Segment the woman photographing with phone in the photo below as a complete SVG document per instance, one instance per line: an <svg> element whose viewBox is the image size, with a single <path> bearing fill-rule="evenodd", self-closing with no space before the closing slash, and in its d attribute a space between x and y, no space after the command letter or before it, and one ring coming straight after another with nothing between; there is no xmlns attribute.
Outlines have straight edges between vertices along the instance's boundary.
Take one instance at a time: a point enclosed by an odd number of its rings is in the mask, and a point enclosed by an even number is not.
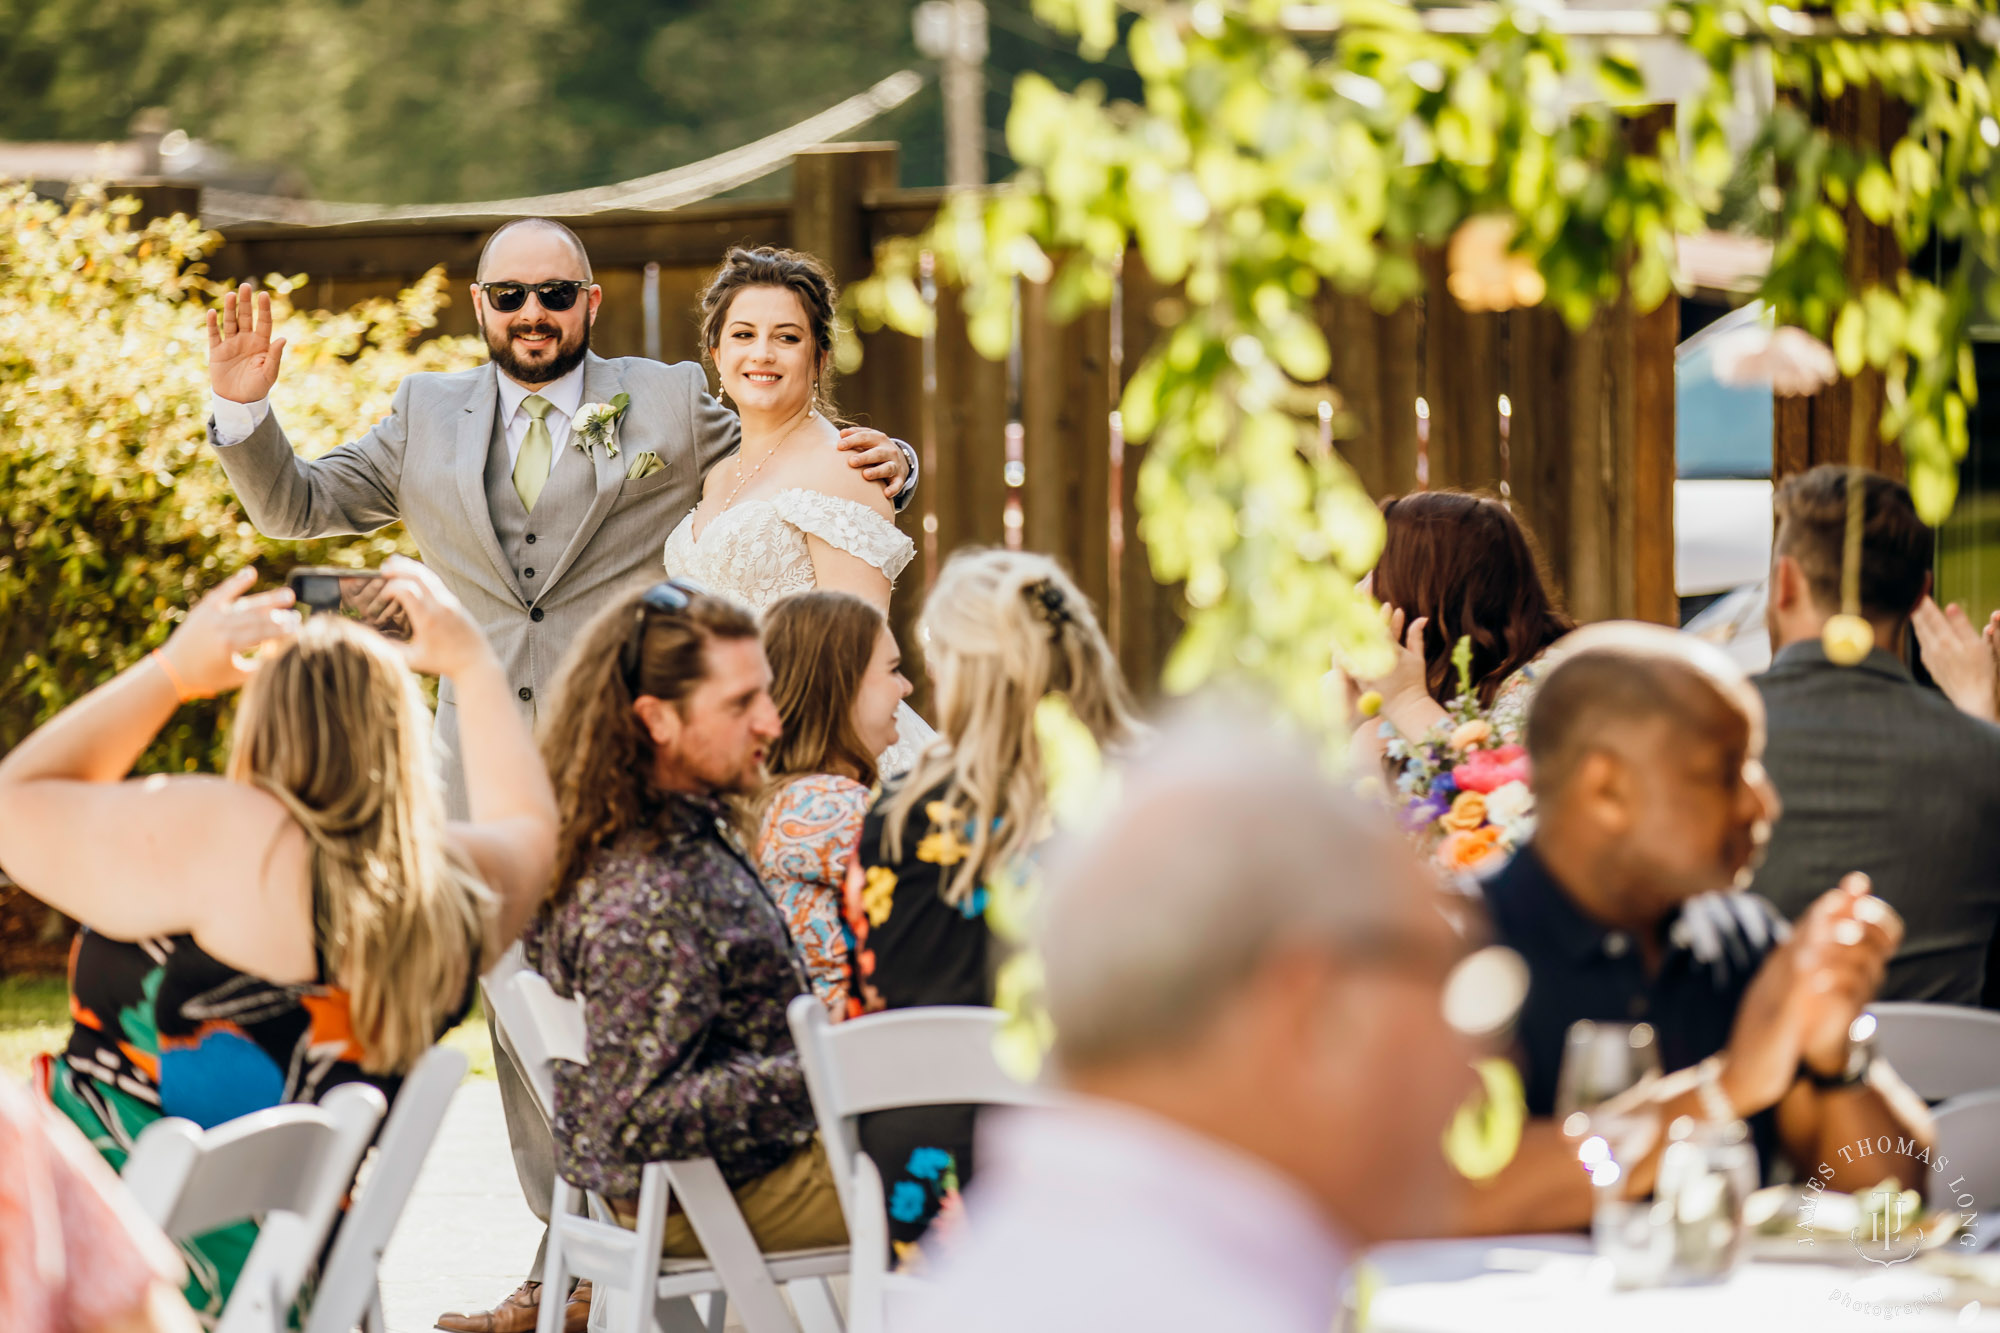
<svg viewBox="0 0 2000 1333"><path fill-rule="evenodd" d="M210 1125L280 1102L315 1100L334 1084L362 1078L392 1093L402 1073L469 1009L474 979L512 941L548 886L557 823L552 790L505 676L484 637L429 569L392 558L381 590L407 617L412 637L401 644L336 615L300 623L290 589L247 596L255 573L241 570L195 606L166 645L59 714L0 760L0 865L25 890L86 926L72 959L72 1008L78 1019L66 1054L40 1067L42 1089L117 1167L142 1128L166 1114ZM182 703L240 688L227 775L130 776L132 766ZM450 678L460 703L472 819L448 824L430 749L431 719L414 671ZM255 1235L247 1224L185 1245L196 1311L219 1311Z"/></svg>

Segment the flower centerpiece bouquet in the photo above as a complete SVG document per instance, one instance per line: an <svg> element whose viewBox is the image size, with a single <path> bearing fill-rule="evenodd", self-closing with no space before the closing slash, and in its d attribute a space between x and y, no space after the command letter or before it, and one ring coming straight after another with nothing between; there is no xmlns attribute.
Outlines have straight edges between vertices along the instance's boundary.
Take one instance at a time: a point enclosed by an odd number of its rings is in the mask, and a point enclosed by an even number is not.
<svg viewBox="0 0 2000 1333"><path fill-rule="evenodd" d="M1482 709L1471 685L1471 639L1461 638L1452 652L1459 692L1445 705L1447 717L1415 741L1391 734L1384 753L1398 776L1394 788L1405 828L1418 839L1420 847L1444 870L1478 875L1495 871L1532 835L1534 799L1528 783L1528 762L1521 735L1530 691L1508 683L1490 709ZM1517 679L1525 683L1529 667Z"/></svg>

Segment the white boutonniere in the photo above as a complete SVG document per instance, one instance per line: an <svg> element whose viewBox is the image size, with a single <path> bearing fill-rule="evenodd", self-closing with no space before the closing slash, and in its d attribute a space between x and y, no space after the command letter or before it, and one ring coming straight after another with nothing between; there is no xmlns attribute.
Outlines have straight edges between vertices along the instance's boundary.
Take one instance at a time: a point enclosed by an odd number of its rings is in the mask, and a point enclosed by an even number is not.
<svg viewBox="0 0 2000 1333"><path fill-rule="evenodd" d="M572 434L576 446L589 457L594 458L596 449L601 446L610 458L618 457L617 428L630 403L629 394L619 393L608 403L588 403L580 406L573 421Z"/></svg>

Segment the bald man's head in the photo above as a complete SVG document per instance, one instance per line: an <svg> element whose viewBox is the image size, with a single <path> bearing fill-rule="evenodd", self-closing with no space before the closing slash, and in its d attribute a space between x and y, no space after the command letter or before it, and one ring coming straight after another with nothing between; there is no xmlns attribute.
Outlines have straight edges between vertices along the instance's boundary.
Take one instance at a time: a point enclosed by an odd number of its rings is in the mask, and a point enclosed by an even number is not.
<svg viewBox="0 0 2000 1333"><path fill-rule="evenodd" d="M1042 946L1049 999L1063 1061L1081 1066L1155 1053L1189 1039L1233 988L1243 983L1267 953L1286 941L1363 942L1406 924L1418 914L1419 881L1412 856L1383 814L1336 789L1304 748L1288 745L1237 719L1190 718L1174 728L1133 768L1121 806L1093 838L1061 850L1051 871Z"/></svg>
<svg viewBox="0 0 2000 1333"><path fill-rule="evenodd" d="M476 274L476 281L522 280L520 275L489 270L497 251L505 251L507 238L537 237L555 241L572 253L574 264L570 271L559 275L590 283L593 279L589 257L582 241L568 226L554 219L537 217L526 217L512 220L495 229L488 238L482 250ZM544 280L540 275L526 280L537 281Z"/></svg>
<svg viewBox="0 0 2000 1333"><path fill-rule="evenodd" d="M1544 852L1557 841L1557 859L1606 858L1600 878L1636 884L1655 908L1663 908L1697 893L1726 888L1753 862L1777 807L1762 770L1763 714L1761 700L1737 666L1716 646L1660 626L1613 622L1578 631L1556 647L1528 713L1526 735Z"/></svg>
<svg viewBox="0 0 2000 1333"><path fill-rule="evenodd" d="M1762 702L1739 668L1713 644L1663 627L1635 622L1611 622L1582 629L1563 640L1552 654L1527 717L1525 738L1539 802L1558 796L1584 756L1613 733L1663 722L1688 735L1705 735L1735 716L1750 727L1762 752Z"/></svg>
<svg viewBox="0 0 2000 1333"><path fill-rule="evenodd" d="M1338 789L1310 754L1243 717L1182 721L1128 766L1124 797L1100 830L1052 859L1039 938L1058 1066L1074 1091L1130 1104L1264 1159L1306 1189L1349 1234L1366 1240L1416 1233L1440 1212L1448 1172L1437 1146L1443 1126L1466 1095L1469 1048L1445 1020L1444 980L1463 949L1391 815Z"/></svg>

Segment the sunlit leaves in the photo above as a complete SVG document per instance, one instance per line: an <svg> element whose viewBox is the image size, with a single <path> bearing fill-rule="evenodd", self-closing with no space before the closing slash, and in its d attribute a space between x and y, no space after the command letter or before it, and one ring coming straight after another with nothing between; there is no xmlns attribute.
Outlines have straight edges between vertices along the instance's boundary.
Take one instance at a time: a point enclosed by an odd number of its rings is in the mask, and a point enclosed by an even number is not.
<svg viewBox="0 0 2000 1333"><path fill-rule="evenodd" d="M268 579L295 563L375 563L400 547L395 530L343 543L281 544L262 541L243 516L205 439L208 398L203 310L212 292L198 262L218 239L182 217L131 228L132 201L82 201L68 209L12 187L0 190L0 752L52 714L164 639L192 600L232 568L259 560ZM318 453L358 434L386 412L396 384L411 371L462 369L482 356L474 339L434 339L412 348L444 302L442 274L434 273L394 301L378 300L332 315L293 312L284 294L298 279L269 279L289 352L275 400L288 434L307 453ZM147 767L217 766L220 707L200 704L178 714L146 761Z"/></svg>
<svg viewBox="0 0 2000 1333"><path fill-rule="evenodd" d="M1316 682L1334 642L1363 654L1381 646L1369 604L1352 586L1380 545L1380 519L1337 459L1322 454L1312 420L1331 362L1316 304L1327 286L1391 308L1421 290L1421 262L1475 217L1498 220L1488 270L1506 273L1504 304L1539 298L1578 330L1619 300L1649 310L1673 292L1678 238L1704 230L1738 164L1729 136L1739 62L1767 70L1784 95L1747 151L1775 162L1785 190L1773 206L1773 264L1761 294L1784 321L1832 340L1844 373L1872 366L1886 375L1884 433L1901 440L1920 505L1933 520L1949 508L1971 392L1969 264L2000 270L1991 52L1934 41L1795 41L1754 0L1675 0L1667 8L1707 73L1668 122L1629 118L1649 97L1642 62L1619 43L1567 43L1524 5L1479 39L1428 34L1411 7L1388 0L1347 0L1337 35L1302 40L1281 28L1282 0L1207 0L1188 6L1125 0L1036 0L1036 14L1101 53L1126 23L1125 47L1146 88L1143 105L1109 104L1092 85L1067 95L1034 75L1018 82L1007 140L1022 170L1002 191L953 200L927 238L890 242L853 298L862 319L920 332L927 318L910 277L922 249L934 253L942 279L960 284L975 346L998 357L1011 341L1014 283L1051 279L1059 313L1109 299L1111 267L1126 249L1186 304L1137 367L1122 402L1128 436L1150 444L1139 484L1141 527L1158 577L1184 582L1191 616L1166 676L1174 689L1244 670L1271 682L1303 716L1320 712ZM1851 291L1848 264L1855 215L1890 228L1910 252L1935 235L1959 242L1956 272ZM1885 154L1834 138L1801 108L1864 86L1910 105L1909 132Z"/></svg>

